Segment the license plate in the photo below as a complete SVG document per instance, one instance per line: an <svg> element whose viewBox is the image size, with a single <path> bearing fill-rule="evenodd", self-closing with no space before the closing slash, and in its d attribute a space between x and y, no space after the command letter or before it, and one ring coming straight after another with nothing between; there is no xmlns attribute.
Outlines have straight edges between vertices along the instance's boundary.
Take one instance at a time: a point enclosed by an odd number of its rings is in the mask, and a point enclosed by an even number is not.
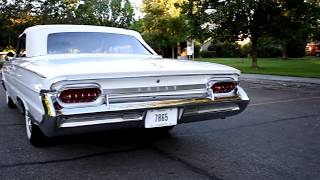
<svg viewBox="0 0 320 180"><path fill-rule="evenodd" d="M172 108L168 109L160 109L148 110L147 113L145 120L145 128L151 128L169 126L173 126L177 124L178 113L177 108Z"/></svg>

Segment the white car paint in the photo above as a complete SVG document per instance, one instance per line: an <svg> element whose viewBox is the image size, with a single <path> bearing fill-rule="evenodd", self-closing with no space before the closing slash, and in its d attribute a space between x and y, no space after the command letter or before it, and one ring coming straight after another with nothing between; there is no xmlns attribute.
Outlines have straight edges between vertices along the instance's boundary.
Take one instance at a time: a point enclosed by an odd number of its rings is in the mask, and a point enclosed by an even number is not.
<svg viewBox="0 0 320 180"><path fill-rule="evenodd" d="M229 79L233 81L239 81L240 71L231 67L219 64L181 60L163 59L153 51L151 47L144 41L138 32L116 28L91 26L69 25L46 25L42 26L37 26L26 29L23 34L26 34L26 57L17 57L3 67L2 72L2 79L6 87L6 92L17 105L19 98L35 120L38 124L42 123L45 112L41 91L52 92L56 93L62 88L71 84L98 84L106 94L111 90L115 90L125 88L137 88L163 86L164 87L172 86L200 84L205 85L214 78L216 79ZM135 37L153 54L149 55L125 54L73 54L47 55L47 34L60 32L102 32L126 34ZM85 109L82 107L81 111L77 111L77 106L74 106L71 112L81 112L85 113ZM245 101L249 100L243 91L242 92ZM55 111L50 116L56 116ZM57 94L55 94L52 98L56 98ZM116 107L121 109L121 106L117 105ZM90 113L94 107L90 107Z"/></svg>

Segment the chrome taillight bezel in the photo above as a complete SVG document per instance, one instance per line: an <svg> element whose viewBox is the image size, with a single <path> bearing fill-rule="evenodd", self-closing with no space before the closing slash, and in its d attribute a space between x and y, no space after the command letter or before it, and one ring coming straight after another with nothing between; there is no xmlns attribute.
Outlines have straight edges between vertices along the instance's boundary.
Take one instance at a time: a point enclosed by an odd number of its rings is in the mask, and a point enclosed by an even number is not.
<svg viewBox="0 0 320 180"><path fill-rule="evenodd" d="M103 90L100 85L94 83L92 84L69 84L62 86L58 91L57 89L56 99L60 106L61 106L64 108L85 107L83 106L97 106L105 103L105 96ZM99 89L101 93L100 94L94 101L90 102L68 103L66 103L62 101L60 97L62 92L66 90L75 89L88 89L90 88L95 88Z"/></svg>
<svg viewBox="0 0 320 180"><path fill-rule="evenodd" d="M238 84L239 86L239 81L237 81L232 78L219 78L215 79L210 79L207 84L207 89L209 92L210 98L213 99L217 98L232 97L236 95L237 89ZM221 83L223 82L232 82L236 83L236 85L234 89L232 91L224 93L214 93L211 87L215 84L217 83Z"/></svg>

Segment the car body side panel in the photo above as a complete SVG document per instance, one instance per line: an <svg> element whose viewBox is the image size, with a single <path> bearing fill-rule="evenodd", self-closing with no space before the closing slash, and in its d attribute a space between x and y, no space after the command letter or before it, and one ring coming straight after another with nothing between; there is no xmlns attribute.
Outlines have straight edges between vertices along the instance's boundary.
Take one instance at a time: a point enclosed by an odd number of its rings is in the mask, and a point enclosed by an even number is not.
<svg viewBox="0 0 320 180"><path fill-rule="evenodd" d="M44 112L41 99L39 92L39 88L40 90L43 79L36 75L32 72L19 67L15 64L19 63L20 59L16 59L7 64L3 72L3 79L9 95L15 103L19 105L18 99L20 99L33 116L33 117L37 122L41 122Z"/></svg>

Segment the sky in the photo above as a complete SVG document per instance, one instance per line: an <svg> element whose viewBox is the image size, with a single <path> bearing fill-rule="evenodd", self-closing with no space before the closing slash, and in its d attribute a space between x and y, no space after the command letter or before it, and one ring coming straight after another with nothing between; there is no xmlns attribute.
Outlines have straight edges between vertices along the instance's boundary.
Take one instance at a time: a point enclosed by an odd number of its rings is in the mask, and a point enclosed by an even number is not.
<svg viewBox="0 0 320 180"><path fill-rule="evenodd" d="M133 18L137 19L140 19L142 17L141 8L143 2L142 1L144 0L130 0L131 3L134 8L135 13L135 17Z"/></svg>

